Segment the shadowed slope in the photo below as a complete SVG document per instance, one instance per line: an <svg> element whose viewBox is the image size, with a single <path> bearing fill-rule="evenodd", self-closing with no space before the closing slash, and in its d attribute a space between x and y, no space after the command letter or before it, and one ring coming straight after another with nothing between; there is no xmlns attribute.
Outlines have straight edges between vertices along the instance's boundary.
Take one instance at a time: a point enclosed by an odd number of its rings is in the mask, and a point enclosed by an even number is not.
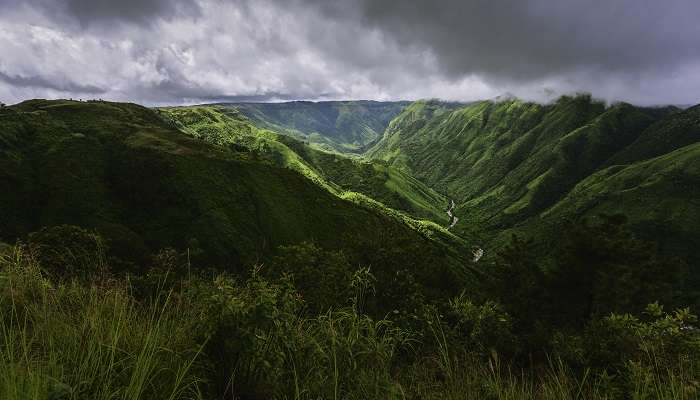
<svg viewBox="0 0 700 400"><path fill-rule="evenodd" d="M5 211L0 216L1 237L9 242L42 226L69 223L97 229L108 238L114 251L127 258L138 258L165 246L202 248L209 263L237 268L266 258L277 245L311 241L328 248L342 249L358 265L376 265L379 269L410 268L419 276L440 286L451 281L440 274L465 273L458 258L467 258L457 238L427 225L418 230L399 217L378 208L343 200L291 169L280 167L247 151L237 151L188 137L153 111L137 105L99 102L89 103L35 100L9 107L0 113L0 140L3 145L0 157L0 207Z"/></svg>

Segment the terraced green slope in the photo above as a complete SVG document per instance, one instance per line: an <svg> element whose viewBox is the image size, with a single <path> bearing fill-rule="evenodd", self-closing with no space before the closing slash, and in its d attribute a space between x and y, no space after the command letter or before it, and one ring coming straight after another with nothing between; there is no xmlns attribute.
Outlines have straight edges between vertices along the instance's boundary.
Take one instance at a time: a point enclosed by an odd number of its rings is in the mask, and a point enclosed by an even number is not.
<svg viewBox="0 0 700 400"><path fill-rule="evenodd" d="M367 154L373 159L382 160L414 176L458 202L455 214L461 219L454 229L456 233L477 235L497 242L513 229L536 235L546 241L555 238L563 220L596 215L601 212L626 214L637 233L660 244L665 253L681 256L692 263L700 262L693 250L700 244L700 207L698 203L700 183L698 148L700 141L700 105L682 111L675 108L641 108L622 103L608 106L584 96L562 98L549 106L515 100L497 102L483 101L452 109L436 102L417 102L408 107L391 123L384 136Z"/></svg>
<svg viewBox="0 0 700 400"><path fill-rule="evenodd" d="M360 152L369 144L379 139L389 123L409 102L342 101L315 102L303 101L282 103L237 103L223 104L222 106L238 110L252 121L256 126L305 140L324 149L345 152Z"/></svg>
<svg viewBox="0 0 700 400"><path fill-rule="evenodd" d="M313 241L326 248L341 249L348 254L354 265L370 265L379 275L400 269L409 269L429 286L450 284L455 275L464 276L464 243L435 225L408 220L362 201L349 201L331 193L290 168L282 168L250 152L218 146L188 136L153 111L133 104L34 100L3 109L0 115L0 239L10 242L42 226L69 223L97 229L109 239L112 248L123 257L140 257L165 246L201 248L211 265L224 265L235 268L264 260L276 245Z"/></svg>
<svg viewBox="0 0 700 400"><path fill-rule="evenodd" d="M193 136L218 145L232 146L253 151L257 154L282 166L294 169L335 194L340 195L344 192L351 191L362 193L394 209L404 211L415 217L428 219L444 225L448 220L444 210L448 204L447 199L411 176L397 169L378 162L369 162L356 158L351 158L335 153L326 152L313 148L294 138L258 128L235 109L229 107L213 106L162 108L160 112L179 126L184 131Z"/></svg>
<svg viewBox="0 0 700 400"><path fill-rule="evenodd" d="M479 102L452 110L447 109L438 103L419 102L409 107L391 123L382 140L367 153L371 158L383 160L414 175L425 183L454 198L458 205L457 214L462 216L465 224L504 226L532 217L552 206L582 179L602 167L606 161L636 140L641 132L671 110L648 109L619 104L608 107L585 96L562 98L551 106L512 100L497 102Z"/></svg>

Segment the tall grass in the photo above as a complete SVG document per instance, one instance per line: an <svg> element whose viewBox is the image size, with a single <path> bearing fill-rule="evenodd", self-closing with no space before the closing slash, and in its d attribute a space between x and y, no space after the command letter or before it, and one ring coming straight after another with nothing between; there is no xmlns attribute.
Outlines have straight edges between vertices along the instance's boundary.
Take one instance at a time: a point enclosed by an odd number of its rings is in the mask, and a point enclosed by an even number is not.
<svg viewBox="0 0 700 400"><path fill-rule="evenodd" d="M610 376L603 373L595 375L589 370L578 372L573 371L560 361L553 361L549 367L539 372L512 368L502 365L494 358L485 362L479 359L464 359L455 370L455 376L448 376L437 356L423 360L410 368L401 378L407 398L418 399L462 400L473 399L522 400L582 400L633 399L690 400L700 398L700 388L696 374L675 372L671 369L666 369L658 375L640 375L627 370L618 371L617 376ZM624 382L619 385L611 385L611 379L620 379Z"/></svg>
<svg viewBox="0 0 700 400"><path fill-rule="evenodd" d="M182 311L165 295L144 304L138 304L129 293L127 286L107 279L85 283L74 281L55 283L46 279L30 253L19 247L0 255L0 371L0 398L9 400L20 399L62 398L71 399L183 399L198 398L198 380L190 374L193 362L198 357L201 344L193 343L183 331L182 320L178 317Z"/></svg>
<svg viewBox="0 0 700 400"><path fill-rule="evenodd" d="M0 400L40 399L157 400L241 398L312 399L437 399L442 400L477 399L530 400L569 399L651 399L688 400L700 397L700 376L697 363L684 358L675 363L649 347L642 358L606 372L573 367L555 356L547 364L526 368L516 367L493 351L487 356L454 340L454 333L437 312L424 321L427 327L423 333L404 330L386 319L376 320L362 313L363 299L372 293L369 269L359 270L352 284L355 289L352 305L315 315L305 314L302 304L288 284L267 282L257 275L245 282L229 278L202 279L178 286L179 290L157 287L152 296L137 301L127 280L114 280L105 272L89 280L47 280L32 254L19 245L0 253ZM223 374L223 387L215 381Z"/></svg>
<svg viewBox="0 0 700 400"><path fill-rule="evenodd" d="M646 352L646 359L640 362L627 361L621 368L595 372L589 368L574 370L560 358L552 357L546 365L527 368L517 367L502 361L495 351L486 359L476 356L467 349L461 348L450 341L438 316L434 314L430 319L429 328L433 349L411 366L402 368L398 379L407 398L416 399L462 400L473 399L523 400L582 400L633 399L690 400L700 398L700 371L696 362L684 360L669 363L651 352Z"/></svg>
<svg viewBox="0 0 700 400"><path fill-rule="evenodd" d="M294 385L294 399L370 399L397 398L400 391L400 384L393 379L391 372L396 362L397 353L409 343L410 337L387 321L375 321L368 317L360 315L352 310L342 310L323 314L316 318L304 321L297 328L297 335L286 342L285 357Z"/></svg>

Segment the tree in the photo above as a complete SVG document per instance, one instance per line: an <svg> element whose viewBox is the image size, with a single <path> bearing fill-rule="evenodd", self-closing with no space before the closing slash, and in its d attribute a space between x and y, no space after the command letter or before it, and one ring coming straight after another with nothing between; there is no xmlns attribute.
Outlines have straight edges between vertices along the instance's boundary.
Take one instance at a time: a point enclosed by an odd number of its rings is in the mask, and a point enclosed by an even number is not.
<svg viewBox="0 0 700 400"><path fill-rule="evenodd" d="M658 254L655 243L636 239L627 226L625 217L621 215L601 215L596 219L585 219L575 223L569 223L563 230L564 234L556 255L556 268L550 276L549 291L553 297L551 303L559 323L581 327L593 317L616 313L641 313L647 304L657 301L668 306L675 306L675 291L685 267L682 262L662 257Z"/></svg>
<svg viewBox="0 0 700 400"><path fill-rule="evenodd" d="M308 307L314 311L324 311L347 303L351 293L350 286L353 269L345 255L339 251L326 250L313 243L304 242L299 244L287 246L282 246L277 249L277 255L264 271L269 276L278 278L286 275L290 277L299 291Z"/></svg>
<svg viewBox="0 0 700 400"><path fill-rule="evenodd" d="M550 317L548 313L550 298L546 289L546 278L540 256L533 250L535 242L513 235L510 242L498 255L498 260L492 269L490 291L492 295L503 307L506 312L511 316L513 333L522 339L523 350L527 353L542 351L547 342L550 332L545 328Z"/></svg>

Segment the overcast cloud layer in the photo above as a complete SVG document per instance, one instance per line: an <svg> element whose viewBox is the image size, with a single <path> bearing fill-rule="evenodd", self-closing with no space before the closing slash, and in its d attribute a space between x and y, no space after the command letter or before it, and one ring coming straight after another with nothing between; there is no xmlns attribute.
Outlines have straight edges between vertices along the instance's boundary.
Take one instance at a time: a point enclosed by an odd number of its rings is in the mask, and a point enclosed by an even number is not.
<svg viewBox="0 0 700 400"><path fill-rule="evenodd" d="M30 98L97 98L133 101L152 105L226 101L268 101L298 99L398 99L437 98L466 101L493 97L507 93L544 102L564 93L584 91L611 101L622 100L640 104L700 104L700 2L693 0L482 0L118 0L0 0L0 101L11 103Z"/></svg>

